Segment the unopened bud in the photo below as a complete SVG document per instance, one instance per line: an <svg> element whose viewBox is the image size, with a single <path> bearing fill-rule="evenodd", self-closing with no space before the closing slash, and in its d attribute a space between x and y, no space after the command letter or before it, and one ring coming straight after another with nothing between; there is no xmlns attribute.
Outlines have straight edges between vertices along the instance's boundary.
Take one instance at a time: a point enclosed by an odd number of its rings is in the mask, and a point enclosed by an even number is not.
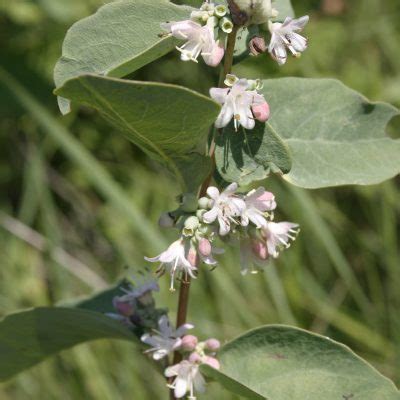
<svg viewBox="0 0 400 400"><path fill-rule="evenodd" d="M158 225L162 228L170 228L174 226L175 222L174 220L168 212L162 213L158 221Z"/></svg>
<svg viewBox="0 0 400 400"><path fill-rule="evenodd" d="M220 341L216 339L212 338L210 339L208 339L205 343L205 347L207 350L214 351L218 351L221 345L220 346Z"/></svg>
<svg viewBox="0 0 400 400"><path fill-rule="evenodd" d="M266 52L267 50L266 41L265 43L265 38L260 36L255 36L250 40L249 45L249 49L250 53L254 56L258 56L258 55Z"/></svg>
<svg viewBox="0 0 400 400"><path fill-rule="evenodd" d="M201 209L207 209L209 204L209 198L205 197L201 197L200 199L199 197L198 203L198 207Z"/></svg>
<svg viewBox="0 0 400 400"><path fill-rule="evenodd" d="M269 119L270 115L270 110L269 106L267 102L263 102L265 103L252 105L251 109L255 118L256 119L261 122L265 122Z"/></svg>
<svg viewBox="0 0 400 400"><path fill-rule="evenodd" d="M269 255L268 252L267 246L262 242L260 241L254 241L252 244L252 249L255 256L262 260L267 260Z"/></svg>
<svg viewBox="0 0 400 400"><path fill-rule="evenodd" d="M185 351L191 351L195 350L196 347L198 342L198 338L196 336L192 335L187 335L183 337L181 341L181 349Z"/></svg>
<svg viewBox="0 0 400 400"><path fill-rule="evenodd" d="M198 246L199 252L202 256L206 257L210 256L212 251L212 247L210 242L208 239L204 238L201 238L199 242L199 248Z"/></svg>
<svg viewBox="0 0 400 400"><path fill-rule="evenodd" d="M198 258L197 251L192 247L191 247L188 252L187 259L192 266L196 267L198 264Z"/></svg>
<svg viewBox="0 0 400 400"><path fill-rule="evenodd" d="M194 353L190 354L189 359L188 357L189 362L194 364L199 363L201 363L202 359L202 357L196 352L192 352Z"/></svg>

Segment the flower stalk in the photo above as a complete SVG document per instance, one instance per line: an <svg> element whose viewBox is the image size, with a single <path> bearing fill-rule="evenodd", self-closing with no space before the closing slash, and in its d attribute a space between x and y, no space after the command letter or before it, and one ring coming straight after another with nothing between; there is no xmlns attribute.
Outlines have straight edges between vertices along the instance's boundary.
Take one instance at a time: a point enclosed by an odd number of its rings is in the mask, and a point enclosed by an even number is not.
<svg viewBox="0 0 400 400"><path fill-rule="evenodd" d="M234 52L236 41L237 33L240 27L235 25L232 30L232 32L228 34L223 66L221 70L218 87L222 88L225 87L224 81L227 74L230 74L232 71ZM185 324L187 319L187 315L191 282L190 275L181 280L179 291L179 295L176 326L181 326ZM204 181L199 192L199 198L205 196L213 175L215 167L215 141L213 136L209 150L209 155L212 160L212 167L210 173ZM178 363L182 360L182 356L180 352L176 351L173 357L173 363L174 365ZM170 400L176 400L173 390L170 390ZM171 378L169 378L169 383L171 383Z"/></svg>

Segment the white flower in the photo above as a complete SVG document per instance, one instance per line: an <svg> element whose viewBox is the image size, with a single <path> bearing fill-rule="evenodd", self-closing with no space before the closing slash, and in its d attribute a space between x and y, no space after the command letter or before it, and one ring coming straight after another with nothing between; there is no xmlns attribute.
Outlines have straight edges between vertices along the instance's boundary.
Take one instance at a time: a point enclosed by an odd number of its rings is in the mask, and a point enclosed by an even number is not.
<svg viewBox="0 0 400 400"><path fill-rule="evenodd" d="M168 269L171 275L171 291L174 291L174 281L176 274L182 271L186 275L188 275L193 278L196 278L196 274L197 268L194 261L195 258L192 253L195 252L190 243L190 240L186 240L182 238L172 243L166 250L156 257L151 258L145 257L145 260L152 262L160 262L159 272L165 269Z"/></svg>
<svg viewBox="0 0 400 400"><path fill-rule="evenodd" d="M250 220L258 228L265 226L267 222L265 218L265 213L269 211L273 211L277 205L275 201L275 196L270 192L265 191L265 190L262 186L256 190L251 191L245 196L244 200L246 205L246 209L244 211L241 216L241 226L248 226Z"/></svg>
<svg viewBox="0 0 400 400"><path fill-rule="evenodd" d="M215 41L214 34L214 29L208 24L203 26L198 23L191 20L185 20L183 21L161 24L162 28L169 31L176 39L186 40L185 44L177 48L181 53L181 60L186 61L193 61L197 63L197 59L201 55L206 63L211 66L217 66L222 60L224 53L224 47L219 41Z"/></svg>
<svg viewBox="0 0 400 400"><path fill-rule="evenodd" d="M221 194L216 187L209 187L206 192L211 199L211 210L206 212L203 216L203 221L208 224L212 224L217 219L219 224L219 234L222 236L229 234L231 223L237 224L235 218L240 216L246 207L244 200L237 196L235 196L235 192L239 186L235 183L231 183Z"/></svg>
<svg viewBox="0 0 400 400"><path fill-rule="evenodd" d="M159 360L163 358L180 347L182 342L181 337L185 334L187 330L192 329L194 326L190 324L185 324L180 327L175 331L171 326L168 318L165 314L158 320L159 330L155 332L157 333L153 335L147 333L142 335L141 341L153 347L145 352L153 352L153 360Z"/></svg>
<svg viewBox="0 0 400 400"><path fill-rule="evenodd" d="M276 222L267 222L267 224L262 227L261 231L266 241L267 248L268 254L275 258L277 258L281 249L284 248L289 248L290 244L290 240L295 240L296 236L299 231L299 225L294 223L286 222L274 223Z"/></svg>
<svg viewBox="0 0 400 400"><path fill-rule="evenodd" d="M298 19L294 19L287 17L283 23L270 23L269 27L271 34L271 41L268 50L272 57L281 65L285 64L287 59L287 52L286 48L288 48L294 56L299 57L303 51L305 51L307 47L307 39L296 32L303 31L302 30L309 20L309 16L304 16Z"/></svg>
<svg viewBox="0 0 400 400"><path fill-rule="evenodd" d="M206 387L206 383L204 378L200 372L198 364L183 360L178 364L168 367L165 371L165 376L169 378L176 377L173 382L170 386L174 390L174 394L176 398L180 398L184 397L189 392L189 399L195 400L194 392L196 391L201 393L205 392Z"/></svg>
<svg viewBox="0 0 400 400"><path fill-rule="evenodd" d="M237 131L239 126L242 126L246 129L253 129L255 126L255 119L259 119L261 122L265 122L269 116L269 107L264 97L253 90L253 85L246 79L239 79L233 80L230 75L224 83L232 82L232 87L228 88L210 88L210 95L214 100L223 106L215 123L216 128L222 128L228 125L233 117L235 130ZM255 110L254 115L252 110Z"/></svg>

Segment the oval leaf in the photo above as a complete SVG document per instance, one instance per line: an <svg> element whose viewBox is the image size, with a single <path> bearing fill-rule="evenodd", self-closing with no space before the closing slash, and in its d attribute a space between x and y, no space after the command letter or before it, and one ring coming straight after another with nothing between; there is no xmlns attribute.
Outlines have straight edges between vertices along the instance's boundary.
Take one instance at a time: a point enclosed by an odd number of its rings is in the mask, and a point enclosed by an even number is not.
<svg viewBox="0 0 400 400"><path fill-rule="evenodd" d="M220 106L209 98L191 90L178 86L158 83L131 81L108 78L91 75L84 75L77 78L67 81L64 86L56 90L56 94L97 109L105 118L115 126L130 140L140 147L149 155L169 167L176 175L183 185L187 187L183 165L195 159L199 166L203 166L208 171L209 163L205 162L201 156L193 158L193 152L198 144L206 140L210 127L217 117ZM200 176L202 171L197 171Z"/></svg>
<svg viewBox="0 0 400 400"><path fill-rule="evenodd" d="M277 173L284 174L289 172L291 167L291 158L288 147L276 133L268 123L264 124L257 122L256 127L252 130L246 130L241 128L236 133L232 123L217 137L215 154L218 171L224 180L245 185L257 180L261 180L267 177L271 173Z"/></svg>
<svg viewBox="0 0 400 400"><path fill-rule="evenodd" d="M349 184L376 184L392 177L400 172L400 140L394 140L386 136L385 129L388 122L400 112L392 106L384 103L372 103L356 92L348 88L338 81L330 79L285 78L264 81L264 94L271 107L271 115L270 124L291 148L293 167L285 179L298 186L309 188L316 188Z"/></svg>
<svg viewBox="0 0 400 400"><path fill-rule="evenodd" d="M128 340L135 340L135 336L120 323L97 312L80 309L60 308L38 308L9 315L0 321L0 381L3 381L28 368L39 363L51 355L81 343L97 339L108 338Z"/></svg>
<svg viewBox="0 0 400 400"><path fill-rule="evenodd" d="M277 10L279 14L278 15L275 19L275 21L284 21L286 17L290 17L294 18L295 14L291 3L291 0L276 0L272 2L272 6Z"/></svg>
<svg viewBox="0 0 400 400"><path fill-rule="evenodd" d="M329 339L297 328L274 325L253 330L226 344L222 349L219 355L221 366L220 372L214 370L210 375L231 391L236 392L239 386L229 384L229 380L233 380L257 394L242 393L248 397L254 399L264 398L270 400L346 400L400 400L400 394L392 382L384 377L345 346ZM205 369L206 375L209 370Z"/></svg>
<svg viewBox="0 0 400 400"><path fill-rule="evenodd" d="M94 73L116 77L122 77L138 69L171 51L178 42L171 36L162 36L163 31L159 24L171 20L179 20L188 19L191 8L175 5L165 0L137 0L114 2L101 7L95 14L80 21L73 25L67 34L63 46L62 55L55 68L54 76L56 87L60 87L67 80L86 73ZM62 98L59 102L61 111L65 114L70 111L69 102Z"/></svg>

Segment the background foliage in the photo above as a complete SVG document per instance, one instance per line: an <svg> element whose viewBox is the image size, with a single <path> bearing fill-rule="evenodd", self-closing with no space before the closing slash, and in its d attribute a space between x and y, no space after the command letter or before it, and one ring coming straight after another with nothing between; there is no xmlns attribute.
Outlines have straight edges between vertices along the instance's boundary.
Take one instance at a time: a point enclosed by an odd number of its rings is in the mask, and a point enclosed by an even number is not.
<svg viewBox="0 0 400 400"><path fill-rule="evenodd" d="M26 307L50 305L97 290L121 276L126 266L143 267L143 254L153 256L174 236L173 232L157 233L156 222L160 212L174 207L179 188L166 172L151 163L140 151L118 135L94 112L84 108L61 119L53 94L52 71L61 51L61 43L67 29L74 21L93 12L104 0L14 0L0 2L0 156L1 207L0 250L2 255L0 273L0 315ZM274 177L265 184L277 194L282 217L301 223L302 232L297 241L265 274L241 277L235 251L229 252L215 273L203 273L193 286L190 319L196 322L199 335L230 339L247 329L267 323L289 323L332 337L347 344L400 385L400 300L399 239L400 191L398 178L379 186L302 191ZM294 3L297 14L310 13L312 18L307 33L311 40L310 48L301 60L279 68L267 59L249 60L237 66L234 72L244 76L266 78L282 76L335 77L374 100L384 100L400 106L400 28L397 22L400 16L400 6L395 0L305 1ZM0 397L6 399L157 399L164 383L161 377L151 375L147 362L127 343L99 341L62 354L0 386ZM132 78L183 84L204 93L213 83L208 67L179 63L175 53L132 74ZM166 279L158 299L174 311L177 297L168 293ZM34 97L24 100L31 114L15 100L26 94L25 89ZM399 137L400 123L398 118L391 123L392 137ZM208 397L232 399L231 395L218 394L215 386ZM15 236L22 236L34 245L42 244L40 252ZM5 89L4 80L13 87L12 93ZM9 219L4 215L12 215L25 225Z"/></svg>

